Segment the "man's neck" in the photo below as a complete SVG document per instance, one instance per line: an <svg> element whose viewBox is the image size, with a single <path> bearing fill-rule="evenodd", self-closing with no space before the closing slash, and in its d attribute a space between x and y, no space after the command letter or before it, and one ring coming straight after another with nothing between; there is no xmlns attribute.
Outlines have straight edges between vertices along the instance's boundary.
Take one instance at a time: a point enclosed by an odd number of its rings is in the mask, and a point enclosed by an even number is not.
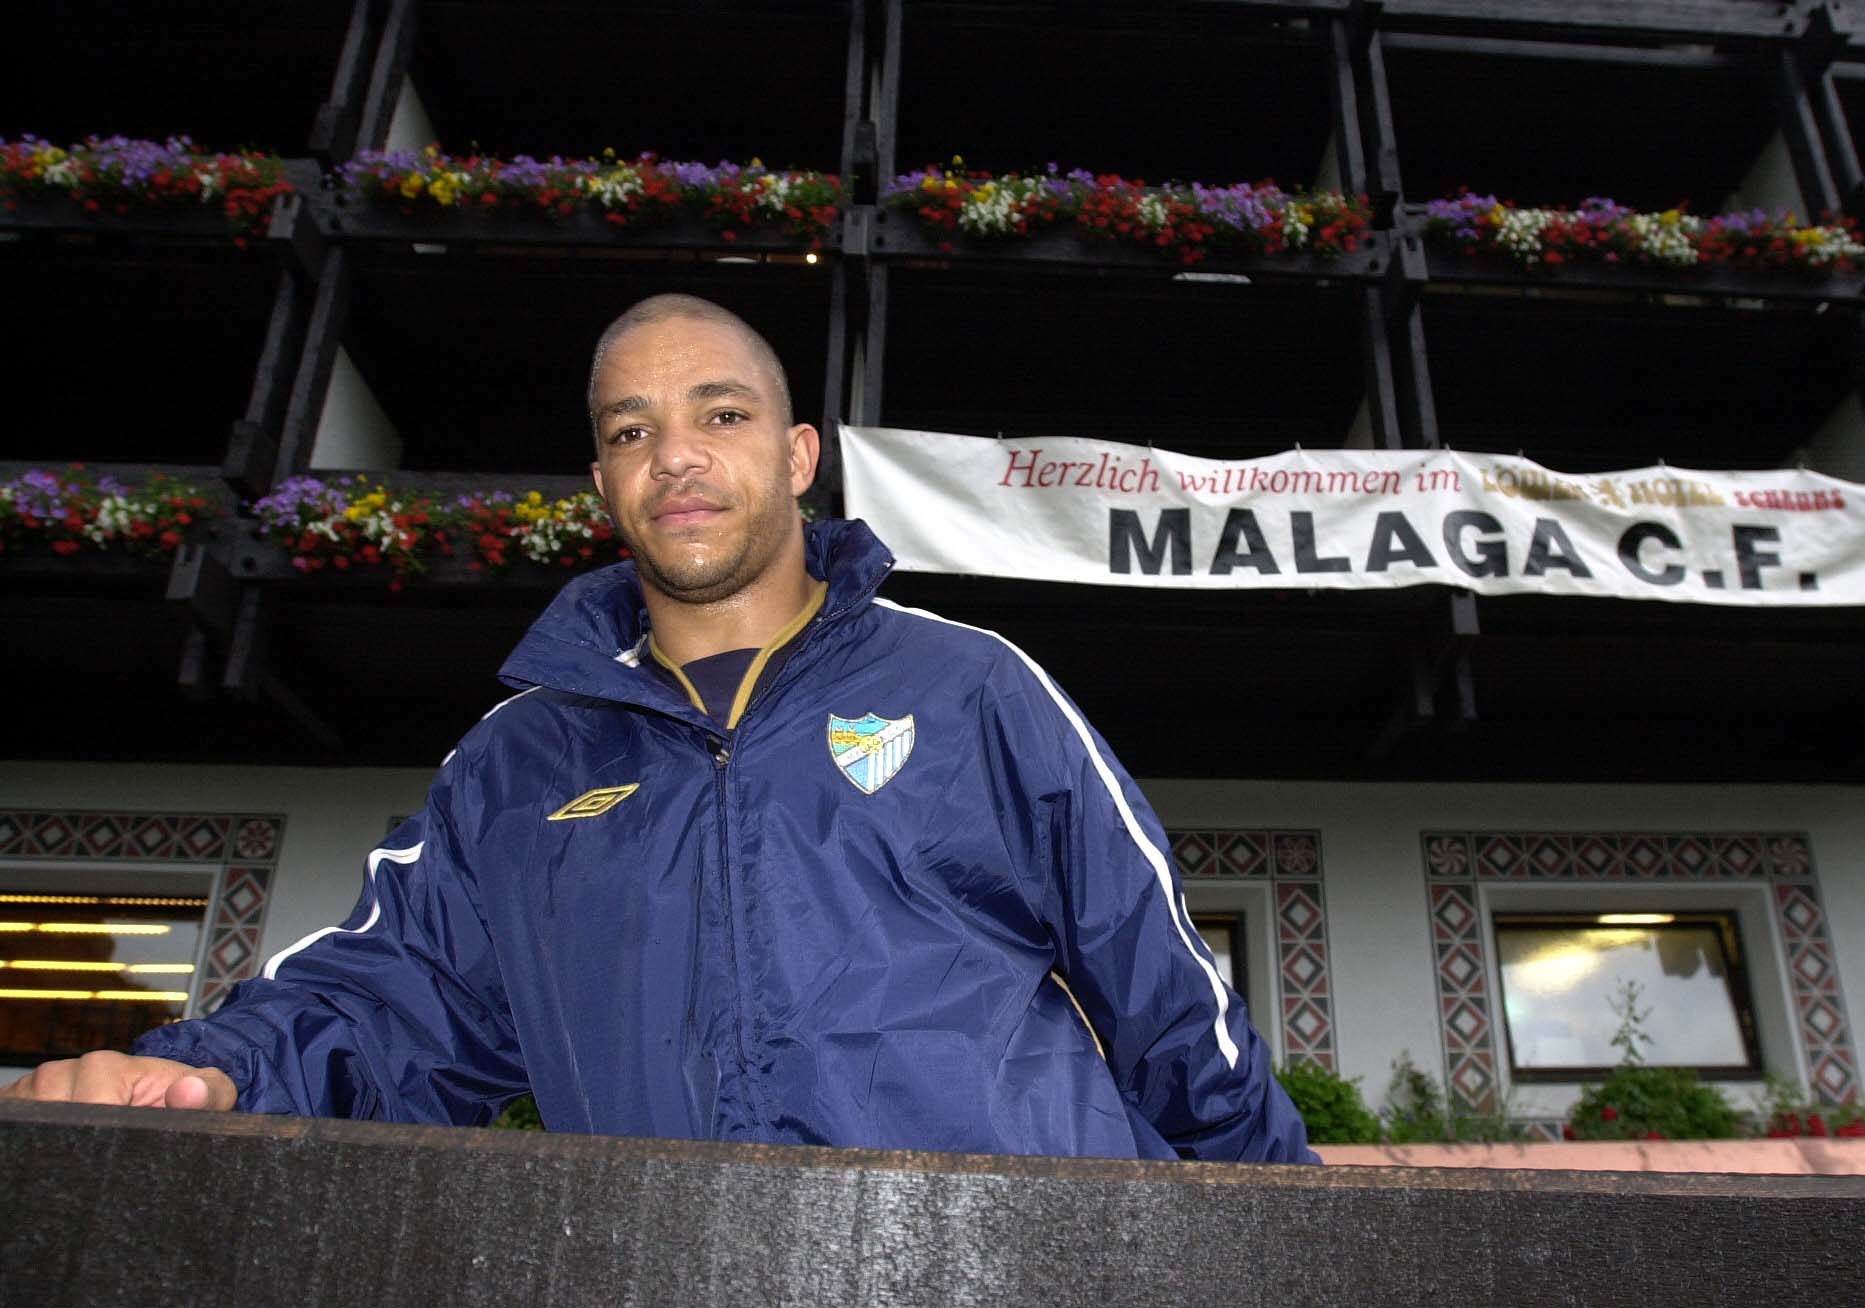
<svg viewBox="0 0 1865 1308"><path fill-rule="evenodd" d="M763 578L728 598L709 604L691 604L668 597L644 582L643 597L649 613L655 647L677 666L735 649L761 649L798 616L811 597L814 583L807 571L798 566L775 578Z"/></svg>

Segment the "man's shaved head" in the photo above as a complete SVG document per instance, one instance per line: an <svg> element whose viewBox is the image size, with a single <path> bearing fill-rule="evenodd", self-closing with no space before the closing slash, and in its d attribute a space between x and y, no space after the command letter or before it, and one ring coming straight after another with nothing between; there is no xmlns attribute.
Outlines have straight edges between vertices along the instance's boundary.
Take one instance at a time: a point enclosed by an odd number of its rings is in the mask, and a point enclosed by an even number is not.
<svg viewBox="0 0 1865 1308"><path fill-rule="evenodd" d="M787 376L779 358L767 340L737 314L709 300L687 294L667 293L642 299L608 325L595 346L588 382L587 401L593 430L598 424L596 387L607 354L617 341L634 329L674 319L689 319L717 324L738 333L773 383L779 426L790 427L793 417Z"/></svg>

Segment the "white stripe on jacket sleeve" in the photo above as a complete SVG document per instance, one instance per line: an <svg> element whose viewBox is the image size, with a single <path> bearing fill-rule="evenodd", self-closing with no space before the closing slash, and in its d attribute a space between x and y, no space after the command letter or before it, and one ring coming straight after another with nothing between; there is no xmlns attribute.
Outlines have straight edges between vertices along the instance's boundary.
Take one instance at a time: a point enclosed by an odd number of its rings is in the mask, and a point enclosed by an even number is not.
<svg viewBox="0 0 1865 1308"><path fill-rule="evenodd" d="M872 601L882 607L989 636L1013 652L1038 680L1078 737L1130 836L1157 879L1174 928L1181 943L1207 977L1213 993L1217 1012L1214 1028L1217 1042L1228 1066L1234 1069L1240 1054L1227 1028L1228 993L1213 964L1194 946L1181 917L1166 857L1141 828L1120 786L1079 713L1060 692L1043 668L1020 648L997 633L877 597Z"/></svg>
<svg viewBox="0 0 1865 1308"><path fill-rule="evenodd" d="M333 925L316 930L270 958L264 966L262 974L265 979L274 980L281 964L324 937L336 933L360 934L368 932L380 919L380 898L375 885L377 870L383 861L406 865L417 862L426 842L418 842L412 847L400 850L384 848L373 849L368 859L368 878L372 901L370 915L360 927L351 929Z"/></svg>

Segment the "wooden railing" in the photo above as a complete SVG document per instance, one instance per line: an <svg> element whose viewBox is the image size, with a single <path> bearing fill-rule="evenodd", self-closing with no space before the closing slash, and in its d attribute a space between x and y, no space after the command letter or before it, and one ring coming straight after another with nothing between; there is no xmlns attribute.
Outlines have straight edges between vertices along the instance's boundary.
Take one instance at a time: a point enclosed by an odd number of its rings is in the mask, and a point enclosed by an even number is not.
<svg viewBox="0 0 1865 1308"><path fill-rule="evenodd" d="M1865 1281L1865 1179L1169 1164L704 1144L0 1102L0 1304L437 1304L732 1304L1248 1305L1817 1304L1854 1304Z"/></svg>

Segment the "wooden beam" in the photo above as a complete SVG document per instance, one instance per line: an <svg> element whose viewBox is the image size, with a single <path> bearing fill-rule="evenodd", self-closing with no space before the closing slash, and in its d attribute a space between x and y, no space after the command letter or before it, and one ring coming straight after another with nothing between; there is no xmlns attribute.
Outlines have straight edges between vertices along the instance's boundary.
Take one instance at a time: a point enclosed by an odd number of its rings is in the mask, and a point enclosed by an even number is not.
<svg viewBox="0 0 1865 1308"><path fill-rule="evenodd" d="M353 0L350 17L328 100L318 107L309 137L309 149L326 170L347 161L354 153L362 106L366 92L375 43L376 17L385 7L385 0Z"/></svg>
<svg viewBox="0 0 1865 1308"><path fill-rule="evenodd" d="M1372 428L1374 449L1395 450L1404 447L1403 424L1401 420L1391 338L1392 322L1386 307L1384 290L1377 287L1362 287L1360 294L1365 399Z"/></svg>
<svg viewBox="0 0 1865 1308"><path fill-rule="evenodd" d="M875 128L868 111L869 56L867 34L872 6L864 0L851 0L849 7L840 170L846 191L852 203L876 203L878 185L875 178L876 148Z"/></svg>
<svg viewBox="0 0 1865 1308"><path fill-rule="evenodd" d="M1738 57L1715 52L1634 46L1619 46L1547 40L1526 40L1458 35L1419 34L1385 31L1382 39L1387 50L1450 54L1461 57L1538 60L1575 63L1595 67L1613 65L1633 67L1715 71L1740 69L1744 62Z"/></svg>
<svg viewBox="0 0 1865 1308"><path fill-rule="evenodd" d="M1360 56L1364 67L1366 94L1362 103L1368 147L1368 193L1374 209L1375 225L1389 225L1394 208L1402 199L1402 180L1391 99L1383 52L1383 37L1376 33L1368 37Z"/></svg>
<svg viewBox="0 0 1865 1308"><path fill-rule="evenodd" d="M1771 52L1768 61L1778 120L1804 203L1814 216L1839 211L1840 195L1828 163L1808 83L1797 52L1790 46L1779 46Z"/></svg>
<svg viewBox="0 0 1865 1308"><path fill-rule="evenodd" d="M361 108L355 143L358 149L378 150L385 147L389 129L405 75L411 62L417 22L415 0L392 0L373 54L369 84Z"/></svg>
<svg viewBox="0 0 1865 1308"><path fill-rule="evenodd" d="M311 456L315 433L336 358L349 305L351 277L348 255L342 247L329 251L322 280L318 283L279 441L273 476L274 481L303 471Z"/></svg>
<svg viewBox="0 0 1865 1308"><path fill-rule="evenodd" d="M1346 19L1336 18L1328 22L1327 85L1334 148L1340 189L1350 196L1367 191L1368 174L1355 67L1358 40Z"/></svg>
<svg viewBox="0 0 1865 1308"><path fill-rule="evenodd" d="M863 367L864 377L861 411L857 418L859 425L877 425L882 423L885 350L886 344L889 289L889 269L886 263L876 260L871 263L866 281Z"/></svg>
<svg viewBox="0 0 1865 1308"><path fill-rule="evenodd" d="M1728 0L1387 0L1385 23L1392 26L1456 26L1470 29L1562 35L1582 29L1613 37L1649 37L1709 41L1741 37L1761 39L1796 34L1805 20L1799 6L1773 2L1733 3Z"/></svg>
<svg viewBox="0 0 1865 1308"><path fill-rule="evenodd" d="M849 270L844 261L838 259L830 270L830 306L824 364L824 400L820 426L821 460L816 481L811 493L812 503L826 514L839 511L842 486L842 465L839 433L841 416L845 407L851 340L849 328Z"/></svg>
<svg viewBox="0 0 1865 1308"><path fill-rule="evenodd" d="M903 30L905 22L905 0L882 0L884 31L876 94L867 111L875 127L877 187L885 188L897 174L897 145Z"/></svg>

